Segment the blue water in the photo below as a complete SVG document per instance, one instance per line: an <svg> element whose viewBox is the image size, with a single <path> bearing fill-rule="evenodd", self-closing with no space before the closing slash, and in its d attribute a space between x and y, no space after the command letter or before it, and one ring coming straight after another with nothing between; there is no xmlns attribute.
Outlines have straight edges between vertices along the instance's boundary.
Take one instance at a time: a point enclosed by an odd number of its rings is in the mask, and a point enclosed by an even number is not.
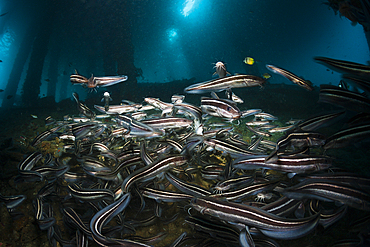
<svg viewBox="0 0 370 247"><path fill-rule="evenodd" d="M352 26L349 20L344 17L341 18L319 0L313 1L243 1L233 0L217 3L207 0L197 0L193 10L186 17L182 13L185 0L161 5L155 4L143 6L150 13L137 20L138 27L134 31L135 55L135 65L143 69L144 78L139 81L162 82L195 76L199 80L208 80L213 72L211 64L221 60L226 63L230 73L246 73L246 69L252 70L242 62L247 55L253 57L257 62L254 66L262 73L267 72L265 64L273 64L285 68L312 81L316 85L330 82L335 83L339 80L340 76L327 71L325 67L314 62L312 58L316 56L323 56L365 63L369 60L369 52L365 36L361 25ZM275 76L273 82L286 82L283 78ZM172 38L170 30L176 30L177 35ZM150 11L151 8L159 11Z"/></svg>
<svg viewBox="0 0 370 247"><path fill-rule="evenodd" d="M134 51L134 65L142 70L142 77L137 78L138 82L151 82L160 83L195 77L197 82L212 79L213 65L218 61L224 61L230 74L241 73L251 73L261 75L267 71L264 65L272 64L286 69L311 81L316 85L327 83L337 84L341 76L312 61L314 56L322 56L368 64L369 51L365 36L361 25L352 26L349 20L338 15L320 0L291 1L287 0L245 1L236 0L222 1L199 0L157 1L134 1L126 4L130 6L130 13L126 13L123 9L104 10L116 5L116 1L80 0L67 2L55 17L54 29L49 43L47 56L43 66L42 85L39 97L46 97L47 71L52 60L58 58L59 65L57 90L68 90L64 95L55 94L57 102L71 95L71 91L78 91L84 99L86 92L69 84L69 76L75 69L89 77L91 73L98 76L104 75L102 50L105 44L100 41L88 41L94 39L98 39L103 30L109 30L117 16L128 15L132 39ZM0 89L4 89L8 81L15 57L19 50L21 41L34 20L38 20L46 2L37 0L30 1L22 0L1 0L0 5L0 14L8 13L0 17L0 76ZM17 93L20 96L28 66L26 62ZM51 48L57 44L62 46L61 55L56 58ZM253 57L256 62L252 67L242 63L246 56ZM274 75L270 83L290 83L280 76ZM94 25L89 25L89 19L92 15L95 21ZM2 94L0 101L8 95ZM72 17L77 13L76 19Z"/></svg>

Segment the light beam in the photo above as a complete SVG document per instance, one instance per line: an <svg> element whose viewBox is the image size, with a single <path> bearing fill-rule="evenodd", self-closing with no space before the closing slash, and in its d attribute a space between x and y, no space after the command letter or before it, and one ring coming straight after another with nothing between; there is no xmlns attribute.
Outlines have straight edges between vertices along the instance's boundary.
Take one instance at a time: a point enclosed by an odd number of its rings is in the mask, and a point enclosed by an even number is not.
<svg viewBox="0 0 370 247"><path fill-rule="evenodd" d="M184 9L182 10L182 14L186 17L188 16L190 11L193 9L195 2L195 0L186 0Z"/></svg>

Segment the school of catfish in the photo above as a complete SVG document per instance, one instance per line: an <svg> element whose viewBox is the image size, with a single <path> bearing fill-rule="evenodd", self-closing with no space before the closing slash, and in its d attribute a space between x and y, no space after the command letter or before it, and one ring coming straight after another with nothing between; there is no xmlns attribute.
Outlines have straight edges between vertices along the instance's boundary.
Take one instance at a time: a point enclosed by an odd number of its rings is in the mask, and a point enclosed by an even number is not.
<svg viewBox="0 0 370 247"><path fill-rule="evenodd" d="M244 101L233 92L233 88L268 87L265 78L253 75L229 75L223 62L217 62L215 67L218 78L188 86L184 90L184 94L204 94L197 104L187 102L185 95L173 95L170 102L149 96L140 104L123 99L121 105L111 105L110 93L104 92L101 105L88 106L81 102L77 93L73 93L80 116L68 116L60 120L49 117L44 121L48 129L36 136L31 144L36 151L28 155L18 166L19 175L15 179L16 183L45 183L33 198L35 218L41 230L47 231L51 246L87 246L97 244L103 246L283 246L291 240L300 238L313 233L319 228L326 229L342 219L350 208L366 213L370 211L370 178L336 167L334 157L326 156L326 150L342 148L352 144L368 141L370 136L370 67L356 63L320 57L314 59L344 76L339 86L321 85L318 101L339 106L342 110L318 115L310 119L289 121L284 124L278 123L278 117L259 109L241 109L237 106ZM76 72L71 78L71 83L91 88L105 87L126 81L128 76L91 77L87 79ZM284 77L305 90L312 91L314 87L310 81L302 79L291 72L273 65L266 65L267 69ZM43 142L58 137L64 144L62 153L58 158L37 149ZM173 233L173 230L143 233L140 229L157 224L170 225L177 221L193 230ZM368 242L370 219L368 214L358 225L358 238L353 246L366 246ZM25 199L24 195L0 197L11 215ZM347 126L330 136L326 136L319 130L343 120ZM69 231L71 236L68 240L61 233L61 225ZM56 209L63 212L63 219L57 219L53 213Z"/></svg>

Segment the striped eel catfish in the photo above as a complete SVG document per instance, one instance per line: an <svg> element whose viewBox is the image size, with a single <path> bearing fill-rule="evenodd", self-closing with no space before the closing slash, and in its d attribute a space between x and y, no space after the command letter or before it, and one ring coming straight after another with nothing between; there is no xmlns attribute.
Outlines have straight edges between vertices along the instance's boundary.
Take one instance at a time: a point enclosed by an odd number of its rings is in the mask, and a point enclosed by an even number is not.
<svg viewBox="0 0 370 247"><path fill-rule="evenodd" d="M154 106L154 107L163 111L164 109L168 108L172 108L173 106L173 104L171 103L167 103L163 102L160 100L156 98L147 97L143 100L150 105Z"/></svg>
<svg viewBox="0 0 370 247"><path fill-rule="evenodd" d="M110 105L108 110L106 110L104 106L94 105L94 108L103 113L112 115L117 114L122 114L126 113L133 112L137 111L139 109L140 105Z"/></svg>
<svg viewBox="0 0 370 247"><path fill-rule="evenodd" d="M226 66L223 62L219 61L215 64L214 68L217 70L213 73L213 75L218 74L219 78L222 78L228 76L226 75L231 73L227 72Z"/></svg>
<svg viewBox="0 0 370 247"><path fill-rule="evenodd" d="M319 220L319 213L306 218L298 219L288 219L274 215L258 208L241 204L218 200L218 199L206 197L199 198L195 198L190 202L190 206L204 215L209 215L217 218L220 220L229 222L233 224L240 224L259 229L263 234L269 237L280 239L293 239L301 237L312 231L316 226Z"/></svg>
<svg viewBox="0 0 370 247"><path fill-rule="evenodd" d="M334 59L323 57L315 57L314 59L315 61L324 65L338 72L343 73L348 73L363 78L370 79L370 66L368 66L361 64L348 61Z"/></svg>
<svg viewBox="0 0 370 247"><path fill-rule="evenodd" d="M58 126L51 129L45 131L41 133L37 136L34 139L31 144L34 147L41 143L43 141L48 139L49 138L56 132L64 126Z"/></svg>
<svg viewBox="0 0 370 247"><path fill-rule="evenodd" d="M275 73L281 75L294 83L304 88L309 91L311 91L314 89L311 81L307 80L305 80L292 73L291 72L281 68L277 67L273 65L266 65L266 68Z"/></svg>
<svg viewBox="0 0 370 247"><path fill-rule="evenodd" d="M76 227L85 234L89 236L89 238L92 234L88 226L86 225L85 224L77 213L73 208L68 207L63 209L64 216L65 216L67 221Z"/></svg>
<svg viewBox="0 0 370 247"><path fill-rule="evenodd" d="M166 172L165 175L166 178L171 184L182 192L195 197L200 197L204 196L211 195L211 192L204 188L193 184L187 183L178 178L170 173Z"/></svg>
<svg viewBox="0 0 370 247"><path fill-rule="evenodd" d="M356 208L361 210L370 211L370 194L352 187L328 180L314 180L308 179L304 181L291 187L285 188L281 193L289 198L291 198L299 200L305 198L317 199L325 201L338 201L349 206Z"/></svg>
<svg viewBox="0 0 370 247"><path fill-rule="evenodd" d="M328 114L322 115L321 115L307 119L302 122L297 124L297 126L300 130L305 131L313 131L319 128L323 127L329 122L337 117L338 117L345 113L345 111L339 111L341 112L336 112Z"/></svg>
<svg viewBox="0 0 370 247"><path fill-rule="evenodd" d="M87 78L83 76L78 74L76 70L75 73L70 76L70 80L73 85L76 84L80 84L87 87L87 88L104 87L110 86L122 82L127 81L128 77L124 75L116 76L95 77L92 75L88 80Z"/></svg>
<svg viewBox="0 0 370 247"><path fill-rule="evenodd" d="M325 144L325 136L319 133L311 132L293 132L281 138L277 141L277 147L274 152L272 152L266 157L266 161L270 160L271 158L276 156L279 152L283 151L289 145L299 148L310 147L316 147L321 146Z"/></svg>
<svg viewBox="0 0 370 247"><path fill-rule="evenodd" d="M4 203L9 211L15 208L20 204L26 199L26 196L24 195L5 196L4 197L1 193L0 196L0 202Z"/></svg>
<svg viewBox="0 0 370 247"><path fill-rule="evenodd" d="M24 159L18 164L18 170L23 171L27 170L31 170L35 165L42 157L42 153L38 152L33 152Z"/></svg>
<svg viewBox="0 0 370 247"><path fill-rule="evenodd" d="M77 104L77 108L81 114L85 116L90 119L95 119L96 115L96 113L94 112L84 104L80 102L79 97L79 95L75 92L72 94Z"/></svg>
<svg viewBox="0 0 370 247"><path fill-rule="evenodd" d="M263 111L260 109L249 109L241 111L241 117L244 118L257 114Z"/></svg>
<svg viewBox="0 0 370 247"><path fill-rule="evenodd" d="M201 108L203 112L213 116L231 119L237 119L241 117L241 112L234 102L227 100L202 97L201 102Z"/></svg>
<svg viewBox="0 0 370 247"><path fill-rule="evenodd" d="M228 153L232 157L237 157L245 155L256 155L260 153L256 152L246 149L240 147L236 145L231 144L230 142L224 141L218 139L210 138L194 137L195 140L197 138L206 145L209 146L209 149L213 149L224 152Z"/></svg>
<svg viewBox="0 0 370 247"><path fill-rule="evenodd" d="M221 78L214 79L209 81L199 83L191 85L184 89L185 93L195 94L199 94L204 93L215 91L216 92L222 91L227 89L236 88L249 87L258 86L262 86L266 80L257 76L251 75L235 75L233 76L229 76Z"/></svg>
<svg viewBox="0 0 370 247"><path fill-rule="evenodd" d="M132 184L136 182L143 182L148 181L155 178L158 175L168 170L173 167L176 167L184 165L187 161L186 157L181 155L171 155L155 161L151 164L144 167L138 169L133 172L128 176L127 176L123 182L121 187L123 192L128 192Z"/></svg>
<svg viewBox="0 0 370 247"><path fill-rule="evenodd" d="M117 76L110 76L98 77L94 77L93 84L94 87L105 87L114 85L128 80L128 76L123 75L119 75Z"/></svg>
<svg viewBox="0 0 370 247"><path fill-rule="evenodd" d="M222 193L231 189L234 189L239 187L243 185L246 186L250 185L254 180L254 176L250 175L241 175L243 176L233 177L219 182L212 187L214 188L212 188L215 194Z"/></svg>
<svg viewBox="0 0 370 247"><path fill-rule="evenodd" d="M117 116L115 120L116 120L118 124L128 129L129 131L129 135L133 137L157 137L162 135L163 133L145 124L124 115L121 115Z"/></svg>
<svg viewBox="0 0 370 247"><path fill-rule="evenodd" d="M154 118L142 120L141 123L142 123L151 127L155 129L168 129L185 128L190 127L193 122L192 120L186 118L176 117L163 117L159 118Z"/></svg>
<svg viewBox="0 0 370 247"><path fill-rule="evenodd" d="M325 149L338 148L342 148L350 144L359 142L370 137L370 126L368 123L367 125L363 125L350 128L340 131L334 134L327 139L325 144L324 147Z"/></svg>
<svg viewBox="0 0 370 247"><path fill-rule="evenodd" d="M81 200L90 201L98 201L103 199L112 200L114 196L114 194L111 190L107 189L98 189L82 188L76 184L71 184L67 186L70 193L72 196Z"/></svg>
<svg viewBox="0 0 370 247"><path fill-rule="evenodd" d="M234 160L232 163L233 168L247 170L251 170L261 168L266 169L270 169L282 172L287 172L300 174L301 173L305 173L318 171L327 169L331 166L332 162L330 158L326 156L311 155L299 154L294 155L280 155L275 158L265 161L266 155L246 155Z"/></svg>
<svg viewBox="0 0 370 247"><path fill-rule="evenodd" d="M178 113L179 110L182 111L193 118L194 118L194 123L195 127L197 127L201 124L202 120L202 111L200 107L188 103L180 102L182 103L175 102L173 108L173 114L174 112Z"/></svg>
<svg viewBox="0 0 370 247"><path fill-rule="evenodd" d="M171 98L171 102L174 103L182 103L184 101L185 97L185 95L180 95L174 94L176 95L172 95Z"/></svg>
<svg viewBox="0 0 370 247"><path fill-rule="evenodd" d="M321 204L321 201L315 199L311 199L308 204L309 204L309 209L310 213L320 213L320 217L319 224L323 226L324 228L325 229L333 224L339 220L346 214L348 206L347 205L343 205L335 209L324 209Z"/></svg>
<svg viewBox="0 0 370 247"><path fill-rule="evenodd" d="M318 180L329 180L336 183L340 183L344 185L351 186L355 186L353 187L359 188L365 191L370 189L370 178L364 176L349 172L343 172L341 171L337 172L331 171L327 173L315 173L308 175L302 176L298 176L296 177L297 181L301 182L305 180L310 179L311 181L315 179Z"/></svg>
<svg viewBox="0 0 370 247"><path fill-rule="evenodd" d="M170 191L155 189L147 187L141 190L141 194L142 193L144 197L147 197L155 200L161 202L174 202L188 200L190 200L194 197L185 193L179 192Z"/></svg>
<svg viewBox="0 0 370 247"><path fill-rule="evenodd" d="M344 79L357 86L368 93L370 92L370 81L365 79L357 78L353 76L349 75L343 75L343 79Z"/></svg>
<svg viewBox="0 0 370 247"><path fill-rule="evenodd" d="M357 112L361 112L370 113L370 99L369 99L358 93L349 91L339 87L331 85L320 85L319 102L323 102L340 106L346 109Z"/></svg>
<svg viewBox="0 0 370 247"><path fill-rule="evenodd" d="M274 214L278 216L287 216L294 212L299 206L301 202L300 200L290 199L285 196L283 196L277 200L266 205L261 207L261 209Z"/></svg>
<svg viewBox="0 0 370 247"><path fill-rule="evenodd" d="M112 218L123 211L128 205L131 199L131 194L127 193L119 199L113 203L107 206L98 212L93 217L90 222L90 227L92 234L93 238L99 245L104 246L128 246L132 247L141 246L149 246L144 244L128 240L116 239L107 237L102 234L102 230L103 226L107 224Z"/></svg>

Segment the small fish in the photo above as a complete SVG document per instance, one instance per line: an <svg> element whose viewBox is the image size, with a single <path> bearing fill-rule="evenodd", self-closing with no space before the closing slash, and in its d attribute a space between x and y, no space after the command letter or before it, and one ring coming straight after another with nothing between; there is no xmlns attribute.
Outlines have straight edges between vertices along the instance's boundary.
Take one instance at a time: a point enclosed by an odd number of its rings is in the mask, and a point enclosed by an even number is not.
<svg viewBox="0 0 370 247"><path fill-rule="evenodd" d="M332 70L334 70L340 73L346 74L350 74L361 78L364 79L369 79L370 77L370 66L353 62L335 59L328 58L324 57L315 57L314 60L319 63L322 64Z"/></svg>
<svg viewBox="0 0 370 247"><path fill-rule="evenodd" d="M14 95L9 95L8 94L7 99L11 99L13 96Z"/></svg>
<svg viewBox="0 0 370 247"><path fill-rule="evenodd" d="M363 140L369 137L370 131L370 125L368 124L364 124L362 125L345 129L338 132L327 138L326 143L325 141L324 149L341 148L348 146L348 145L358 143Z"/></svg>
<svg viewBox="0 0 370 247"><path fill-rule="evenodd" d="M0 62L3 62L1 59Z"/></svg>
<svg viewBox="0 0 370 247"><path fill-rule="evenodd" d="M0 89L0 92L4 92L4 90L2 89Z"/></svg>
<svg viewBox="0 0 370 247"><path fill-rule="evenodd" d="M45 79L45 81L50 82L50 79Z"/></svg>
<svg viewBox="0 0 370 247"><path fill-rule="evenodd" d="M252 57L247 57L242 61L246 64L248 65L252 65L256 62L255 61Z"/></svg>
<svg viewBox="0 0 370 247"><path fill-rule="evenodd" d="M73 92L75 93L72 94L77 104L77 107L80 113L88 118L93 119L95 119L96 114L85 105L79 101L79 97L77 93Z"/></svg>
<svg viewBox="0 0 370 247"><path fill-rule="evenodd" d="M265 73L261 76L265 79L267 79L271 78L271 75L269 73Z"/></svg>
<svg viewBox="0 0 370 247"><path fill-rule="evenodd" d="M109 102L113 100L112 99L110 96L109 92L104 92L104 93L103 97L101 101L103 102L104 100L104 107L105 111L109 111Z"/></svg>
<svg viewBox="0 0 370 247"><path fill-rule="evenodd" d="M319 98L319 102L323 102L337 105L356 112L363 112L370 113L370 100L366 97L358 93L344 89L340 87L329 85L322 84L320 87Z"/></svg>
<svg viewBox="0 0 370 247"><path fill-rule="evenodd" d="M292 82L304 88L309 91L311 91L314 89L313 86L312 82L308 80L303 80L305 79L301 78L287 70L277 67L273 65L266 65L266 68L271 71L277 74L279 74Z"/></svg>
<svg viewBox="0 0 370 247"><path fill-rule="evenodd" d="M224 63L220 61L219 61L215 64L214 68L216 69L216 72L213 73L213 75L218 74L220 79L221 78L226 77L227 74L231 74L228 72L227 73L226 67Z"/></svg>
<svg viewBox="0 0 370 247"><path fill-rule="evenodd" d="M80 84L87 87L88 88L104 87L114 85L118 83L123 82L128 80L128 77L124 75L118 76L116 76L94 77L93 75L88 79L82 75L78 74L77 70L75 70L75 74L70 75L70 80L72 84Z"/></svg>
<svg viewBox="0 0 370 247"><path fill-rule="evenodd" d="M204 97L202 97L201 100L201 108L203 113L206 113L212 116L220 117L224 118L233 119L237 119L241 117L241 113L239 109L234 102L230 101L231 100L216 99Z"/></svg>
<svg viewBox="0 0 370 247"><path fill-rule="evenodd" d="M182 103L184 100L185 96L183 95L172 95L171 99L171 103Z"/></svg>
<svg viewBox="0 0 370 247"><path fill-rule="evenodd" d="M229 89L234 88L261 86L265 83L265 79L252 75L233 75L235 76L230 76L222 78L219 78L208 81L198 83L191 85L184 89L185 93L195 94L211 92L213 91L218 92Z"/></svg>
<svg viewBox="0 0 370 247"><path fill-rule="evenodd" d="M230 90L230 91L227 90L226 92L225 90L227 98L232 100L233 102L242 104L243 103L245 102L238 96Z"/></svg>
<svg viewBox="0 0 370 247"><path fill-rule="evenodd" d="M0 14L0 17L4 16L9 13L7 12Z"/></svg>
<svg viewBox="0 0 370 247"><path fill-rule="evenodd" d="M37 117L39 116L31 114L31 117L35 119L39 118Z"/></svg>
<svg viewBox="0 0 370 247"><path fill-rule="evenodd" d="M50 116L48 116L45 120L45 125L47 126L55 123L57 121Z"/></svg>
<svg viewBox="0 0 370 247"><path fill-rule="evenodd" d="M258 228L265 236L273 238L284 239L294 239L306 235L314 229L318 223L320 214L316 214L302 219L288 219L274 215L256 207L221 200L209 197L194 197L190 203L191 208L199 212L202 212L203 215L208 215L223 221L231 222L232 223L245 225Z"/></svg>

